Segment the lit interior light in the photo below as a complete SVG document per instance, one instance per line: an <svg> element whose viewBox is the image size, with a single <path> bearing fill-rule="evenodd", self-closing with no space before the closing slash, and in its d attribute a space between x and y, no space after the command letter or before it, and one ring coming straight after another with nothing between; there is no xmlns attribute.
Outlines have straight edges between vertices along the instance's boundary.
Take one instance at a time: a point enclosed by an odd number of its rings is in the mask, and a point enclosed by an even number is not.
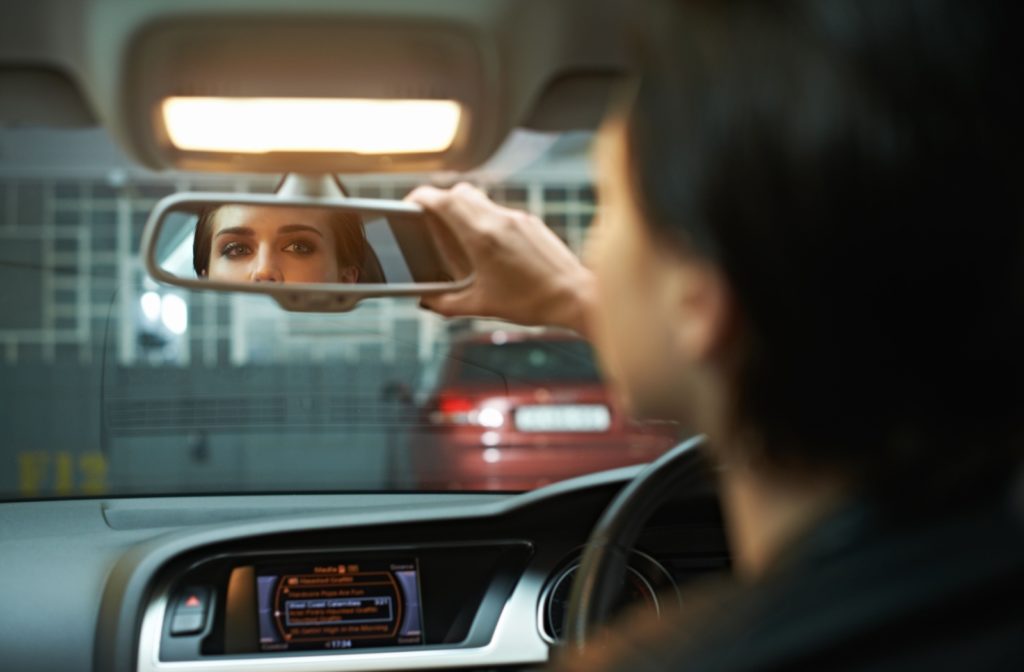
<svg viewBox="0 0 1024 672"><path fill-rule="evenodd" d="M501 458L501 451L497 448L488 448L483 451L483 459L486 463L493 464L499 462Z"/></svg>
<svg viewBox="0 0 1024 672"><path fill-rule="evenodd" d="M492 431L487 431L482 434L481 439L481 443L485 446L497 446L500 442L500 436L498 432Z"/></svg>
<svg viewBox="0 0 1024 672"><path fill-rule="evenodd" d="M150 291L144 293L140 298L141 309L146 319L151 322L155 322L160 319L162 301L160 295L156 292Z"/></svg>
<svg viewBox="0 0 1024 672"><path fill-rule="evenodd" d="M163 298L161 314L161 320L165 327L174 334L181 335L186 332L188 325L188 315L187 306L184 300L180 297L173 294L169 294Z"/></svg>
<svg viewBox="0 0 1024 672"><path fill-rule="evenodd" d="M453 100L324 99L304 98L255 98L169 97L162 102L162 110L169 139L177 147L183 150L261 154L271 152L339 152L367 154L438 153L452 146L461 118L461 106Z"/></svg>

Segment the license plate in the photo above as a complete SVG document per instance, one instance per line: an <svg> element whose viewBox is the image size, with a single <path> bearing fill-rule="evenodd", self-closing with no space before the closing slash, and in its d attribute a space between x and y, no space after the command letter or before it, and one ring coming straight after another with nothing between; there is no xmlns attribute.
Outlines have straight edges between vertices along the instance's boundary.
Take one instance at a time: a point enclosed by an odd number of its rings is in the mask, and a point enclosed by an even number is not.
<svg viewBox="0 0 1024 672"><path fill-rule="evenodd" d="M596 404L591 405L560 405L526 406L519 407L515 413L515 425L517 430L523 432L598 432L607 431L610 426L610 413L607 406Z"/></svg>

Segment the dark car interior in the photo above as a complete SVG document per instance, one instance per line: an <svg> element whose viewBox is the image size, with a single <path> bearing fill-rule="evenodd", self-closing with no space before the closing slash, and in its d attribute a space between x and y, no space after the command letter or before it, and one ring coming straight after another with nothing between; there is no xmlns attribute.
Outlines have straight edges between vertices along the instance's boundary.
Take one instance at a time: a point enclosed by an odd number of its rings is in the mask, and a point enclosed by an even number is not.
<svg viewBox="0 0 1024 672"><path fill-rule="evenodd" d="M134 267L86 287L106 309L89 316L100 342L78 346L78 363L67 363L64 343L38 346L45 365L8 369L19 398L10 402L11 454L0 517L0 582L6 607L0 620L0 668L30 671L530 669L543 666L562 643L630 607L661 611L692 581L730 570L730 559L712 477L693 465L684 481L659 482L674 462L630 466L567 479L530 492L444 492L393 487L322 467L378 448L355 435L327 445L324 434L281 433L279 417L333 417L307 398L327 387L313 365L292 371L273 398L238 395L235 387L280 382L281 369L245 369L246 358L215 338L182 347L184 299L159 295L155 284L125 298L143 275ZM456 174L484 163L514 129L555 133L593 132L624 66L621 46L605 2L528 0L370 0L337 2L44 0L0 7L0 107L5 195L28 193L23 170L52 158L72 179L40 182L56 199L96 207L96 226L41 262L11 243L3 259L3 306L15 325L35 319L34 288L39 269L100 245L88 232L120 228L100 254L111 268L141 259L141 215L119 195L129 190L148 208L169 189L145 187L146 178L240 190L240 176L268 189L286 173L341 173L357 195L375 196L359 180L366 173ZM453 97L469 119L444 155L236 154L182 149L169 140L156 103L172 95L371 97ZM197 480L198 470L176 472L175 452L197 464L217 463L218 438L205 432L212 419L223 418L270 459L266 481L239 487ZM133 334L109 317L138 300L166 326ZM360 400L386 387L391 364L371 362L358 346L345 356L378 377ZM80 135L46 135L55 129L110 137L69 163L61 155ZM583 555L591 531L599 528L622 544L616 557ZM72 172L119 161L122 153L143 175L112 168L97 187ZM236 308L217 297L196 302L193 312L212 320ZM5 330L9 365L38 352ZM584 572L598 582L582 604L572 603L573 578ZM22 210L11 197L4 231L17 233ZM574 235L578 215L562 209L560 234ZM47 436L83 450L50 456ZM70 368L89 365L100 373L81 384ZM692 462L692 444L684 444L665 458ZM113 488L122 467L147 475ZM308 485L292 479L299 470L322 477ZM174 394L152 395L145 390L174 382ZM339 414L370 426L358 408ZM352 315L378 315L370 301ZM291 329L316 335L310 319ZM564 188L534 199L566 199ZM147 361L148 369L128 367L131 357ZM161 367L167 362L191 361L190 368ZM208 365L232 358L233 368Z"/></svg>

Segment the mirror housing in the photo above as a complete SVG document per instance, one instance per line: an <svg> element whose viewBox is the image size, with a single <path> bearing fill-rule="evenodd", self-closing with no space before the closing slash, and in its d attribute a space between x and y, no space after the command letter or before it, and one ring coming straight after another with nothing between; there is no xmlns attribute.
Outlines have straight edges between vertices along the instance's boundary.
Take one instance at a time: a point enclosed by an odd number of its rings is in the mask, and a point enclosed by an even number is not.
<svg viewBox="0 0 1024 672"><path fill-rule="evenodd" d="M148 217L142 240L142 256L147 273L158 282L194 290L267 294L286 310L301 312L343 312L351 310L363 299L373 297L419 296L458 291L469 286L474 278L463 263L454 269L448 252L439 249L430 230L432 216L416 204L404 201L347 198L333 175L287 175L276 194L180 193L163 198ZM285 252L278 248L308 248L323 245L323 258L344 248L336 226L345 226L361 251L355 281L342 279L290 280L286 276L257 278L235 271L254 262L256 243L264 236L276 243L262 245L307 276L309 253ZM228 268L229 274L215 273L212 252L215 237L244 251L246 259L235 264L234 248L216 268ZM215 233L214 213L227 206L239 206L232 215L250 219L254 224L223 228ZM209 228L208 255L203 263L195 259L195 237L203 221ZM299 229L299 233L283 234L294 239L280 237L279 231ZM293 223L308 216L311 225ZM307 243L300 236L313 237L317 242Z"/></svg>

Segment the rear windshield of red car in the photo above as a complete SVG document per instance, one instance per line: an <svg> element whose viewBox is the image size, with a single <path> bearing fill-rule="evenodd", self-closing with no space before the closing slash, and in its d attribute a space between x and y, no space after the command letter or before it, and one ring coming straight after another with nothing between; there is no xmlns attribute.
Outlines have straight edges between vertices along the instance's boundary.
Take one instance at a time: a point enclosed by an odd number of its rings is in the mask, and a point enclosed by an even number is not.
<svg viewBox="0 0 1024 672"><path fill-rule="evenodd" d="M587 343L574 341L530 341L499 344L483 343L465 345L455 352L448 379L449 383L487 384L501 381L505 383L600 383L601 377L594 360L592 349Z"/></svg>

